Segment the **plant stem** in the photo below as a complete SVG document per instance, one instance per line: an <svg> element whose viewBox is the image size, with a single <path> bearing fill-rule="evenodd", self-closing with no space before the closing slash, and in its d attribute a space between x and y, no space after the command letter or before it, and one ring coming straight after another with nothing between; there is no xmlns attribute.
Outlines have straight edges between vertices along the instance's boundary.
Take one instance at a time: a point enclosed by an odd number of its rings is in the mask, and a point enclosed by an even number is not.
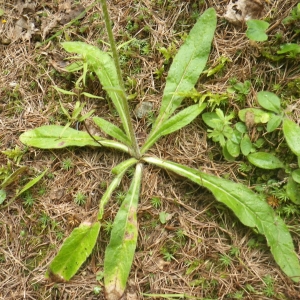
<svg viewBox="0 0 300 300"><path fill-rule="evenodd" d="M115 41L113 35L110 19L109 14L106 3L106 0L100 0L102 8L106 28L108 35L112 53L115 65L117 72L119 84L121 89L120 96L122 101L124 112L125 113L128 124L130 139L131 140L135 158L139 159L141 157L139 148L137 142L132 123L129 110L129 107L125 90L119 59Z"/></svg>

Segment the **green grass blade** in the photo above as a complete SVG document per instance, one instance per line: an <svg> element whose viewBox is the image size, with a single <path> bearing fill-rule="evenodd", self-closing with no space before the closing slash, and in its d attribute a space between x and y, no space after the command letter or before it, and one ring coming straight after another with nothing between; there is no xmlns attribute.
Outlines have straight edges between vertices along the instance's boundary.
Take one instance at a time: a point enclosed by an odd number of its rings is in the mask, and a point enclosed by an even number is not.
<svg viewBox="0 0 300 300"><path fill-rule="evenodd" d="M190 32L184 43L180 48L174 59L169 71L163 96L160 111L149 137L149 139L157 132L162 125L172 114L179 106L184 97L179 95L179 93L188 92L193 88L205 66L211 49L211 45L215 30L217 21L215 9L209 7L200 17Z"/></svg>
<svg viewBox="0 0 300 300"><path fill-rule="evenodd" d="M120 299L123 294L126 287L126 284L133 260L137 239L138 232L137 223L137 215L136 215L139 196L142 173L142 164L137 164L135 174L127 194L116 216L111 234L110 243L106 249L104 263L104 277L106 296L108 300L116 299Z"/></svg>
<svg viewBox="0 0 300 300"><path fill-rule="evenodd" d="M22 167L21 167L14 172L1 183L0 188L2 188L2 189L6 187L16 181L19 176L27 170L27 168L28 167L24 166Z"/></svg>
<svg viewBox="0 0 300 300"><path fill-rule="evenodd" d="M80 225L79 227L74 229L71 234L64 242L61 248L58 253L49 266L48 270L46 274L46 278L48 278L55 282L67 281L71 279L76 273L87 258L91 253L96 243L100 228L100 222L91 223L85 222Z"/></svg>
<svg viewBox="0 0 300 300"><path fill-rule="evenodd" d="M31 180L19 191L15 197L16 198L18 197L23 193L32 187L42 179L48 170L49 169L45 169L40 175L35 178Z"/></svg>
<svg viewBox="0 0 300 300"><path fill-rule="evenodd" d="M206 104L196 104L186 108L175 115L163 123L162 125L155 134L150 137L146 142L141 149L142 154L148 149L162 136L164 136L176 131L184 127L190 123L205 109L206 105Z"/></svg>
<svg viewBox="0 0 300 300"><path fill-rule="evenodd" d="M93 120L98 127L104 132L110 136L127 145L130 146L130 141L128 137L126 135L120 128L106 120L102 118L98 117L94 117Z"/></svg>
<svg viewBox="0 0 300 300"><path fill-rule="evenodd" d="M45 125L32 130L27 131L20 136L20 141L25 145L34 147L42 149L58 149L67 147L72 146L76 146L80 147L85 146L107 147L112 148L123 151L128 153L130 149L127 146L115 141L105 140L100 138L96 136L92 137L86 132L80 131L70 128L65 128L61 126L57 125Z"/></svg>
<svg viewBox="0 0 300 300"><path fill-rule="evenodd" d="M153 164L172 171L179 175L187 178L196 183L209 189L213 194L217 200L223 203L230 208L244 225L257 229L259 233L264 234L275 260L285 274L289 276L294 282L300 282L300 268L299 261L296 254L291 236L286 225L280 217L276 215L273 209L263 200L256 194L245 186L240 184L198 171L182 165L152 157L148 157L143 159L149 163Z"/></svg>
<svg viewBox="0 0 300 300"><path fill-rule="evenodd" d="M65 42L61 44L65 50L71 53L77 53L82 55L88 64L91 70L95 72L101 83L104 88L111 99L120 117L125 131L130 140L130 127L129 123L131 121L127 119L125 110L122 99L120 93L123 93L123 90L120 86L119 82L116 68L113 60L109 54L105 52L100 50L96 47L82 42ZM124 99L126 99L126 95L124 95Z"/></svg>

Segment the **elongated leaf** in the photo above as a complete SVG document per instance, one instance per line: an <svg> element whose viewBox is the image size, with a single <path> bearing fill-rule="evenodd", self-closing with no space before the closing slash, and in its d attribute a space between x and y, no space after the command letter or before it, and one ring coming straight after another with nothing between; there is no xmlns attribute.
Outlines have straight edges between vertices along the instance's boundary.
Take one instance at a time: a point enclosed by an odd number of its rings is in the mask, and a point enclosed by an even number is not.
<svg viewBox="0 0 300 300"><path fill-rule="evenodd" d="M282 121L282 116L273 115L275 116L271 117L267 124L267 130L268 132L272 132L278 128Z"/></svg>
<svg viewBox="0 0 300 300"><path fill-rule="evenodd" d="M127 145L130 145L130 140L120 128L102 118L98 117L94 117L93 120L98 127L106 133L112 137L123 143Z"/></svg>
<svg viewBox="0 0 300 300"><path fill-rule="evenodd" d="M292 176L293 180L299 184L300 184L300 169L296 169L298 170L294 170L292 173Z"/></svg>
<svg viewBox="0 0 300 300"><path fill-rule="evenodd" d="M27 131L20 136L21 142L28 146L30 146L42 149L56 149L63 148L71 146L80 146L78 147L87 146L105 147L114 148L125 152L129 152L128 147L122 144L115 141L105 140L99 137L94 136L94 140L87 132L80 131L70 128L65 128L61 126L57 125L45 125L32 130Z"/></svg>
<svg viewBox="0 0 300 300"><path fill-rule="evenodd" d="M138 232L137 223L137 216L136 214L140 188L142 173L142 164L138 164L131 184L127 194L116 216L111 234L110 243L106 249L104 263L104 280L107 300L120 299L124 292L127 280L131 267L136 246Z"/></svg>
<svg viewBox="0 0 300 300"><path fill-rule="evenodd" d="M150 133L149 138L150 140L155 135L162 125L180 105L184 97L179 95L179 93L188 92L193 88L205 66L210 52L212 40L213 38L217 20L215 10L212 8L208 8L200 17L190 32L184 43L180 48L171 65L167 78L159 114ZM145 148L144 152L149 150Z"/></svg>
<svg viewBox="0 0 300 300"><path fill-rule="evenodd" d="M113 168L112 173L116 175L116 176L112 181L106 190L102 197L100 201L98 215L99 222L102 218L104 213L104 209L111 196L113 192L119 185L122 178L127 170L134 165L137 161L136 159L132 158L129 159L119 164L115 167Z"/></svg>
<svg viewBox="0 0 300 300"><path fill-rule="evenodd" d="M66 90L60 88L56 86L52 86L54 89L60 93L67 95L75 95L76 97L76 93Z"/></svg>
<svg viewBox="0 0 300 300"><path fill-rule="evenodd" d="M19 191L15 197L17 198L18 197L23 193L32 187L42 179L48 170L49 169L45 169L40 175L35 178L31 180Z"/></svg>
<svg viewBox="0 0 300 300"><path fill-rule="evenodd" d="M18 176L25 172L28 169L26 168L28 167L24 166L22 167L21 167L14 172L2 182L0 186L2 189L6 187L17 180Z"/></svg>
<svg viewBox="0 0 300 300"><path fill-rule="evenodd" d="M244 225L257 229L259 233L264 234L275 260L285 274L291 277L293 281L300 282L300 265L294 247L293 242L287 227L281 218L275 214L274 210L262 199L256 194L245 186L240 184L211 175L205 173L182 165L152 157L145 157L144 161L158 166L171 171L209 189L213 194L217 200L223 203L230 208Z"/></svg>
<svg viewBox="0 0 300 300"><path fill-rule="evenodd" d="M251 164L252 164L263 169L271 169L284 168L284 164L278 158L272 154L263 152L258 152L250 154L247 157Z"/></svg>
<svg viewBox="0 0 300 300"><path fill-rule="evenodd" d="M6 191L2 189L0 189L0 204L1 204L5 201L6 197Z"/></svg>
<svg viewBox="0 0 300 300"><path fill-rule="evenodd" d="M94 71L99 79L103 87L106 91L111 99L121 119L124 130L129 138L130 134L129 124L130 120L127 120L122 98L121 96L122 90L119 84L116 68L113 60L109 54L100 50L96 47L82 42L65 42L61 44L67 52L73 53L77 53L82 55L86 61L92 71ZM127 95L123 95L125 100Z"/></svg>
<svg viewBox="0 0 300 300"><path fill-rule="evenodd" d="M298 156L300 156L300 128L296 123L291 120L287 119L284 119L283 124L283 130L284 136L288 145L292 151L292 152Z"/></svg>
<svg viewBox="0 0 300 300"><path fill-rule="evenodd" d="M143 146L141 150L141 154L142 153L148 149L162 136L168 135L169 134L182 128L190 123L205 109L206 105L207 104L200 104L202 105L196 104L188 107L178 113L163 123L162 125L156 133L149 138Z"/></svg>
<svg viewBox="0 0 300 300"><path fill-rule="evenodd" d="M266 91L262 91L257 93L257 99L259 104L264 108L270 111L272 111L276 113L279 113L281 109L280 105L280 101L279 97L275 94L271 92Z"/></svg>
<svg viewBox="0 0 300 300"><path fill-rule="evenodd" d="M71 279L79 269L84 262L91 253L96 243L100 228L100 223L98 222L93 223L85 222L80 225L79 227L74 229L71 234L64 242L60 250L51 263L45 276L55 282L67 281Z"/></svg>

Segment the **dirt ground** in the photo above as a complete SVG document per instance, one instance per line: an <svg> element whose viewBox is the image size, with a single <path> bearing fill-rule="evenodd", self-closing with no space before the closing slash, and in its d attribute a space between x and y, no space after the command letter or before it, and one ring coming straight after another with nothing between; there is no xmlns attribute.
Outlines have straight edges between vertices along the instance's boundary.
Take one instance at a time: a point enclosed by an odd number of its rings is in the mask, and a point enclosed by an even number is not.
<svg viewBox="0 0 300 300"><path fill-rule="evenodd" d="M72 91L80 73L70 74L64 71L65 61L69 56L59 44L66 40L81 40L108 51L108 46L102 41L107 41L100 3L88 0L70 2L66 0L34 1L1 0L0 7L4 12L0 25L0 151L16 149L12 158L0 152L0 180L20 166L28 166L27 171L8 188L8 200L28 181L45 169L49 169L45 177L33 188L6 207L0 207L0 299L69 299L104 299L102 274L104 251L109 239L109 227L130 181L126 177L106 209L105 217L106 225L102 230L97 245L91 256L69 283L51 283L44 278L48 266L64 240L73 229L96 212L100 199L112 177L110 170L126 156L113 151L89 148L46 151L25 147L19 140L20 133L45 124L65 124L67 120L60 109L59 98L71 112L75 102L72 97L58 94L51 86L55 85ZM168 294L170 299L300 299L299 286L286 277L274 261L264 239L242 225L228 209L214 200L209 192L187 181L150 166L145 166L145 170L138 213L139 229L138 244L124 299L166 299L146 294ZM223 18L227 1L210 0L206 1L163 0L113 1L108 3L118 46L134 37L139 41L130 47L120 50L125 82L128 93L137 95L130 103L132 110L142 101L152 101L154 115L158 110L169 64L159 49L173 45L173 49L178 49L184 35L188 33L200 13L212 6L218 13L218 24L208 65L215 66L222 55L230 60L221 74L210 77L202 74L196 90L221 94L226 93L231 77L241 81L250 80L252 85L245 103L246 107L256 106L255 93L261 90L271 90L275 83L284 89L292 79L299 77L299 65L295 62L271 62L262 56L259 43L251 42L245 35L245 25L232 25ZM163 139L151 150L154 155L238 181L245 181L239 170L240 161L228 163L221 157L219 146L207 138L206 127L200 118L189 126ZM271 23L268 35L273 36L280 32L290 40L295 39L280 22L289 15L297 0L274 0L264 3L263 15ZM114 121L115 115L105 100L86 99L85 112L95 108L95 114ZM134 124L140 143L145 139L151 119L144 117L138 120L133 114ZM101 96L105 95L98 81L91 74L85 91ZM297 252L300 248L297 216L288 220ZM161 212L169 213L169 220L164 224L158 219ZM79 16L85 7L88 11L70 26L69 21ZM97 130L89 119L86 123L91 131ZM76 203L80 196L86 201L81 205ZM295 112L299 111L300 104L295 100ZM229 107L237 107L233 100ZM161 69L164 76L157 76Z"/></svg>

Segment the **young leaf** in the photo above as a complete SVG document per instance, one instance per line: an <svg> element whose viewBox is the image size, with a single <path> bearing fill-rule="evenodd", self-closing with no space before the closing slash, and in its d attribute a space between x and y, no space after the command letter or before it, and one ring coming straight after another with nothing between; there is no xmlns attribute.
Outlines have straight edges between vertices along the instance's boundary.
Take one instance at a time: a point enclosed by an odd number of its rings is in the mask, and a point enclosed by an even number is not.
<svg viewBox="0 0 300 300"><path fill-rule="evenodd" d="M244 225L257 229L259 233L265 235L267 241L275 260L285 274L289 276L294 282L300 282L300 267L297 255L294 249L293 241L287 227L281 218L275 214L274 210L262 199L256 194L245 186L240 184L211 175L205 173L182 165L152 157L145 157L144 161L174 172L179 175L185 177L201 186L208 188L213 194L217 200L223 203L230 208Z"/></svg>
<svg viewBox="0 0 300 300"><path fill-rule="evenodd" d="M98 117L94 117L93 120L97 126L107 134L121 142L127 145L130 145L130 141L129 139L121 129L112 123L102 118Z"/></svg>
<svg viewBox="0 0 300 300"><path fill-rule="evenodd" d="M161 126L151 138L148 138L146 142L141 149L141 153L143 153L148 149L162 136L168 135L169 134L182 128L190 123L205 109L206 105L207 104L200 104L202 105L196 104L188 107L184 109L169 119L164 122Z"/></svg>
<svg viewBox="0 0 300 300"><path fill-rule="evenodd" d="M66 90L60 88L56 86L52 86L54 89L60 93L67 95L75 95L76 97L76 93Z"/></svg>
<svg viewBox="0 0 300 300"><path fill-rule="evenodd" d="M142 164L137 164L135 174L127 194L115 218L110 241L105 251L104 268L104 281L107 300L120 299L124 292L127 280L131 267L136 246L138 230L137 225L137 214L136 216L142 173Z"/></svg>
<svg viewBox="0 0 300 300"><path fill-rule="evenodd" d="M105 147L114 148L125 152L129 152L128 147L122 144L115 141L105 140L95 136L94 139L86 132L76 130L71 128L65 128L61 126L57 125L45 125L32 130L27 131L20 136L20 141L28 146L36 147L42 149L56 149L63 148L71 146L94 146L99 147L103 146ZM99 141L99 143L95 141Z"/></svg>
<svg viewBox="0 0 300 300"><path fill-rule="evenodd" d="M294 181L300 184L300 169L296 169L298 170L294 170L292 173L292 177Z"/></svg>
<svg viewBox="0 0 300 300"><path fill-rule="evenodd" d="M64 242L60 250L51 263L46 274L46 278L48 278L55 282L62 282L70 280L75 274L91 253L96 243L100 228L100 223L98 222L93 223L87 222L83 222L79 227L74 229L71 234Z"/></svg>
<svg viewBox="0 0 300 300"><path fill-rule="evenodd" d="M14 172L8 177L0 184L1 189L3 189L12 183L15 182L15 181L18 177L20 175L26 171L28 167L24 166L22 167L21 167Z"/></svg>
<svg viewBox="0 0 300 300"><path fill-rule="evenodd" d="M184 98L177 93L188 92L193 88L205 66L209 55L216 25L216 13L213 8L209 8L202 14L190 32L184 43L180 48L171 65L167 78L159 114L150 133L149 138L150 140L155 135L162 125L180 105L183 99ZM144 152L148 150L148 148L144 148ZM152 145L149 142L149 147Z"/></svg>
<svg viewBox="0 0 300 300"><path fill-rule="evenodd" d="M40 175L35 178L31 180L19 191L15 197L16 198L18 197L23 193L29 189L41 180L48 170L49 169L45 169Z"/></svg>
<svg viewBox="0 0 300 300"><path fill-rule="evenodd" d="M280 113L281 109L280 104L280 100L277 96L277 95L271 92L266 91L262 91L257 93L257 98L258 102L261 106L267 110L277 113Z"/></svg>
<svg viewBox="0 0 300 300"><path fill-rule="evenodd" d="M1 204L5 201L6 197L6 193L5 190L1 189L0 190L0 204Z"/></svg>
<svg viewBox="0 0 300 300"><path fill-rule="evenodd" d="M271 117L267 124L267 130L268 132L272 132L278 128L282 121L282 116L279 116L275 115Z"/></svg>
<svg viewBox="0 0 300 300"><path fill-rule="evenodd" d="M103 97L97 96L86 92L82 92L81 95L83 95L89 98L98 99L105 99Z"/></svg>
<svg viewBox="0 0 300 300"><path fill-rule="evenodd" d="M249 155L249 154L251 151L252 147L252 143L250 139L248 134L245 134L241 141L240 146L242 154L245 156Z"/></svg>
<svg viewBox="0 0 300 300"><path fill-rule="evenodd" d="M300 156L300 128L296 123L291 120L287 119L284 119L283 124L283 130L284 136L288 145L292 152L298 156Z"/></svg>
<svg viewBox="0 0 300 300"><path fill-rule="evenodd" d="M95 72L99 79L103 87L106 91L111 99L121 119L124 130L129 138L130 134L129 124L130 120L127 119L123 102L123 98L126 99L126 95L120 95L124 92L120 87L116 68L113 60L109 54L100 50L96 47L82 42L65 42L61 44L65 50L71 53L77 53L82 55L85 59L87 63L91 70Z"/></svg>
<svg viewBox="0 0 300 300"><path fill-rule="evenodd" d="M263 169L271 169L284 168L284 164L276 157L273 155L269 153L261 152L254 152L256 153L249 154L247 157L250 163L253 164L253 165Z"/></svg>
<svg viewBox="0 0 300 300"><path fill-rule="evenodd" d="M291 176L288 180L288 182L285 188L286 188L287 195L292 202L298 205L300 205L300 200L299 196L300 192L300 184L294 181L292 177Z"/></svg>
<svg viewBox="0 0 300 300"><path fill-rule="evenodd" d="M226 148L228 152L231 156L236 158L237 157L239 156L240 152L240 148L239 144L234 143L232 140L228 139L226 142Z"/></svg>
<svg viewBox="0 0 300 300"><path fill-rule="evenodd" d="M259 20L247 20L246 23L248 27L246 32L246 36L251 40L256 41L265 41L268 39L268 35L266 33L267 28L268 30L269 24L269 23L265 21Z"/></svg>

